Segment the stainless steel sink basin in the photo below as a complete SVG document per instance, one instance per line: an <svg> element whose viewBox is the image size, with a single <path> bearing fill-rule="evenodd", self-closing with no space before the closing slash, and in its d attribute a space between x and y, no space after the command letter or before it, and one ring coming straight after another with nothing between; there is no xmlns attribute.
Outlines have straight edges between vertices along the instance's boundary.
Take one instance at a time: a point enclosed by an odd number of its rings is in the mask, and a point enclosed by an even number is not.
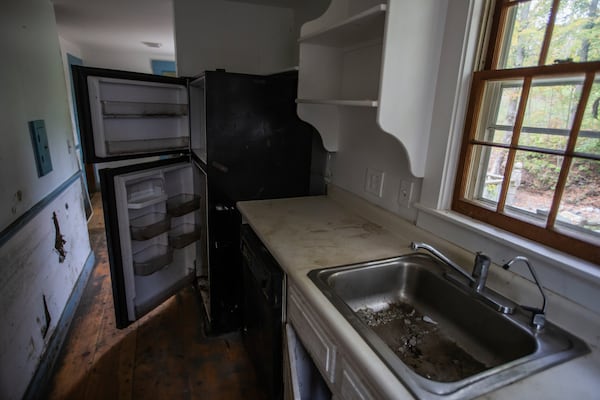
<svg viewBox="0 0 600 400"><path fill-rule="evenodd" d="M310 271L309 277L411 392L418 398L466 399L475 397L590 351L581 340L549 322L540 332L531 327L530 314L519 306L513 315L499 313L466 288L446 277L454 272L429 255L416 253L396 258L346 266Z"/></svg>

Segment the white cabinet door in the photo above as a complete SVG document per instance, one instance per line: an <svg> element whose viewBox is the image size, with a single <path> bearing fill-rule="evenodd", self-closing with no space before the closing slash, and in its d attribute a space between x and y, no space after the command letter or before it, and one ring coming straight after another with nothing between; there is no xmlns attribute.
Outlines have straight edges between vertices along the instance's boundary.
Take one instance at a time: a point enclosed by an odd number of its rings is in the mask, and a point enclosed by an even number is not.
<svg viewBox="0 0 600 400"><path fill-rule="evenodd" d="M325 378L331 387L335 382L336 346L324 329L323 324L319 322L315 314L295 287L291 286L288 291L288 309L287 318L293 326L315 363L317 367Z"/></svg>
<svg viewBox="0 0 600 400"><path fill-rule="evenodd" d="M293 328L290 324L286 324L285 342L286 346L286 350L284 356L287 362L285 364L286 371L284 385L284 395L286 400L325 400L331 398L331 394L315 366L309 355L300 341L299 341Z"/></svg>
<svg viewBox="0 0 600 400"><path fill-rule="evenodd" d="M339 390L341 399L348 400L367 400L376 398L360 379L358 374L351 368L345 360L341 363L340 380L340 386Z"/></svg>

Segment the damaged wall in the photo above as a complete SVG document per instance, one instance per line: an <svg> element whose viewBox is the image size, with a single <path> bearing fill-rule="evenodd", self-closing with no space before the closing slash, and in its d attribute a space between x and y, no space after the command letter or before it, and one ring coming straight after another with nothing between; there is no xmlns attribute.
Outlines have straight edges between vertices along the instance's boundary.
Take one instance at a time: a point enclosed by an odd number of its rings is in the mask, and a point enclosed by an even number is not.
<svg viewBox="0 0 600 400"><path fill-rule="evenodd" d="M0 151L0 230L4 230L7 226L63 183L79 169L70 120L70 113L67 103L67 93L53 8L49 0L25 0L4 4L0 18L0 50L4 60L0 64L0 123L2 133ZM48 143L53 169L48 175L38 178L27 121L44 120L48 138Z"/></svg>
<svg viewBox="0 0 600 400"><path fill-rule="evenodd" d="M74 287L91 252L82 202L81 182L76 176L79 170L70 119L65 81L53 8L49 0L25 0L5 3L0 18L0 52L4 55L0 68L0 136L2 140L0 151L0 312L3 318L0 334L0 399L18 399L22 397L52 337ZM46 176L38 177L28 125L31 120L44 120L53 169Z"/></svg>
<svg viewBox="0 0 600 400"><path fill-rule="evenodd" d="M3 328L0 332L0 399L16 399L21 398L55 329L74 286L90 253L90 247L79 181L77 180L0 248L0 265L2 269L0 276L0 313L3 317ZM58 238L54 222L54 214L60 230Z"/></svg>

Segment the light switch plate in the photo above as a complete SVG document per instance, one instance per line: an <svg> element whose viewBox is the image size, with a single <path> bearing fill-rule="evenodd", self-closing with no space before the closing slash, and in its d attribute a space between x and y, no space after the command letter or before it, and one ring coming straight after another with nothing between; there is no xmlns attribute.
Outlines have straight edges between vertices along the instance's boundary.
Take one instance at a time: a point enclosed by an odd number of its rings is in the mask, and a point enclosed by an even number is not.
<svg viewBox="0 0 600 400"><path fill-rule="evenodd" d="M367 168L365 183L365 191L371 194L380 198L382 197L383 192L384 172L378 170Z"/></svg>

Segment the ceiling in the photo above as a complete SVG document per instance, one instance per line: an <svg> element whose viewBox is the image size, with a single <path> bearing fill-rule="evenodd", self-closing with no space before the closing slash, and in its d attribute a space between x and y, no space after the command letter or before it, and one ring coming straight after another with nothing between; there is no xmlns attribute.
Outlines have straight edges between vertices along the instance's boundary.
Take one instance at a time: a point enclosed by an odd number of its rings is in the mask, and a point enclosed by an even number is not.
<svg viewBox="0 0 600 400"><path fill-rule="evenodd" d="M59 35L68 41L81 47L92 49L97 48L126 51L143 52L149 52L174 59L174 29L173 0L50 0L54 6ZM239 2L271 6L292 8L300 6L304 0L228 0ZM161 48L149 48L142 42L152 42L161 44Z"/></svg>
<svg viewBox="0 0 600 400"><path fill-rule="evenodd" d="M161 54L174 58L174 24L172 0L51 0L54 5L59 34L68 41L82 47L97 48L108 48L117 50L141 52L150 51L154 54ZM149 48L141 42L150 42L161 43L161 48Z"/></svg>

